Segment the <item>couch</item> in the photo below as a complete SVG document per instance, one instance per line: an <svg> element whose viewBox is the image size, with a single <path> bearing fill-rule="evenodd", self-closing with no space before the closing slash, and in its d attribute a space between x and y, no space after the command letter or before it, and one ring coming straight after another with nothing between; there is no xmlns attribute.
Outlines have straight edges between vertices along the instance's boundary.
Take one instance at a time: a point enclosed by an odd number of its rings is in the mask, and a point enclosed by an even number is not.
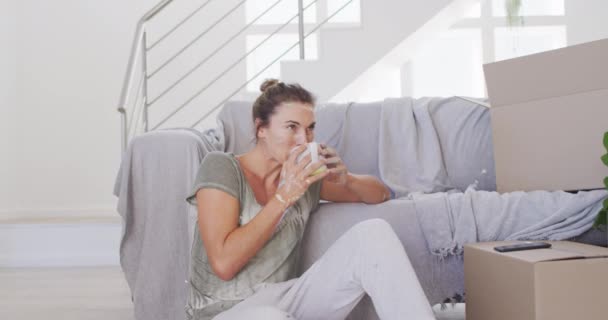
<svg viewBox="0 0 608 320"><path fill-rule="evenodd" d="M196 209L186 203L185 198L191 186L199 165L207 152L217 150L241 154L253 146L253 126L251 118L251 102L232 101L226 104L218 117L218 126L204 131L184 128L157 130L133 138L124 154L113 193L118 197L118 210L124 221L123 235L120 248L121 265L132 293L136 319L183 319L193 230L196 219ZM317 260L334 241L349 228L358 222L373 218L380 218L389 222L404 245L419 279L431 304L461 300L464 293L463 262L460 256L438 257L429 251L417 218L414 202L403 195L413 191L442 192L450 189L463 190L473 183L480 190L496 190L489 113L486 107L476 104L474 99L446 98L424 98L422 107L406 121L409 138L419 142L429 138L428 131L417 127L424 116L432 127L432 137L437 143L435 152L440 152L439 160L430 158L427 152L421 152L408 167L414 185L401 188L398 180L391 180L392 187L398 190L396 198L378 205L324 203L311 215L301 247L302 253L299 268L301 273ZM393 179L383 166L389 159L378 152L380 145L385 150L399 147L401 127L393 134L385 130L386 123L392 121L398 128L402 120L382 113L387 101L369 103L327 104L316 107L316 141L324 142L337 149L350 171L354 173L375 175L386 181ZM370 300L366 296L349 315L349 319L378 319ZM427 164L437 166L438 170L429 170ZM428 179L416 172L424 172L432 177ZM394 135L394 141L388 139L387 135Z"/></svg>

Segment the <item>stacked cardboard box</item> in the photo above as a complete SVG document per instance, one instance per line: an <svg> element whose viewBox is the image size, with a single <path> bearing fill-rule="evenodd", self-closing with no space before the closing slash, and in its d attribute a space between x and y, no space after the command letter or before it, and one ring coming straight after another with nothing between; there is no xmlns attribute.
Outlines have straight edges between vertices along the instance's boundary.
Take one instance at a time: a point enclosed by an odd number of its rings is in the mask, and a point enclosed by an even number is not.
<svg viewBox="0 0 608 320"><path fill-rule="evenodd" d="M497 185L498 192L542 190L581 190L603 188L603 178L608 175L608 169L599 159L605 152L602 142L604 132L608 131L608 39L592 42L484 65L488 95L490 100Z"/></svg>
<svg viewBox="0 0 608 320"><path fill-rule="evenodd" d="M515 242L496 242L466 244L464 254L466 302L466 320L570 320L574 319L597 320L608 319L607 299L608 295L608 248L564 241L555 241L550 249L539 249L502 253L495 251L494 247Z"/></svg>

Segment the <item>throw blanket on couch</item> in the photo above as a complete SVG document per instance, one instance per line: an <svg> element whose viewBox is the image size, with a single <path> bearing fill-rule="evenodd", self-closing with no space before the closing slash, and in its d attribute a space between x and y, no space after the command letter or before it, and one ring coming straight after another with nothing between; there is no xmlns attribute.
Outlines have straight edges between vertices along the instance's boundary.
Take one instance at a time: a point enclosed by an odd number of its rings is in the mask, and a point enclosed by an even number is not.
<svg viewBox="0 0 608 320"><path fill-rule="evenodd" d="M381 103L332 104L320 106L316 113L317 119L316 140L336 148L347 166L354 173L371 174L378 177L393 190L396 198L408 197L412 192L422 192L427 193L464 190L471 184L477 184L481 190L495 190L494 164L489 113L487 108L473 101L457 97L448 98L387 98Z"/></svg>
<svg viewBox="0 0 608 320"><path fill-rule="evenodd" d="M412 192L435 192L446 191L454 188L450 183L444 163L440 142L429 109L429 104L440 100L436 99L421 99L401 98L399 99L386 99L381 110L379 140L378 147L381 179L394 191L396 197L403 197Z"/></svg>
<svg viewBox="0 0 608 320"><path fill-rule="evenodd" d="M417 217L430 250L434 254L442 258L452 255L461 255L465 243L507 240L563 240L577 236L590 229L598 213L602 207L602 202L608 195L604 189L574 194L562 191L548 191L516 192L500 194L496 192L478 191L471 187L462 193L413 194Z"/></svg>

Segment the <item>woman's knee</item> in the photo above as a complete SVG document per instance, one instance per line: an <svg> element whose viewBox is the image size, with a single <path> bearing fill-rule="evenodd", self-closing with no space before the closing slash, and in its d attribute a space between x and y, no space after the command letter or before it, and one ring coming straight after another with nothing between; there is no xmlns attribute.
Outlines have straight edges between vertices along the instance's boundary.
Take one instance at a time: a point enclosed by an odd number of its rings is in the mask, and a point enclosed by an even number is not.
<svg viewBox="0 0 608 320"><path fill-rule="evenodd" d="M400 252L404 250L401 242L391 225L383 219L374 218L369 220L363 221L355 225L352 229L356 234L359 243L358 250L365 252L370 255L379 254L383 255L395 250ZM380 247L383 250L379 250Z"/></svg>
<svg viewBox="0 0 608 320"><path fill-rule="evenodd" d="M351 228L367 235L394 235L395 231L388 222L382 219L376 218L366 220L358 223Z"/></svg>

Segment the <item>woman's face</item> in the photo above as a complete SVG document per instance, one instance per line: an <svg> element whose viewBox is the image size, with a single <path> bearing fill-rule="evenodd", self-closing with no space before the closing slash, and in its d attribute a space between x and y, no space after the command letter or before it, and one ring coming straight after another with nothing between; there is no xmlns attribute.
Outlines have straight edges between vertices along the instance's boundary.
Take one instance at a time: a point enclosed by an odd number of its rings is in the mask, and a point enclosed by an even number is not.
<svg viewBox="0 0 608 320"><path fill-rule="evenodd" d="M313 106L307 103L295 102L282 103L275 111L275 112L270 118L268 126L260 128L258 132L258 138L264 141L264 145L268 154L274 159L280 163L284 162L288 159L290 152L294 147L314 141L314 129L315 123Z"/></svg>

